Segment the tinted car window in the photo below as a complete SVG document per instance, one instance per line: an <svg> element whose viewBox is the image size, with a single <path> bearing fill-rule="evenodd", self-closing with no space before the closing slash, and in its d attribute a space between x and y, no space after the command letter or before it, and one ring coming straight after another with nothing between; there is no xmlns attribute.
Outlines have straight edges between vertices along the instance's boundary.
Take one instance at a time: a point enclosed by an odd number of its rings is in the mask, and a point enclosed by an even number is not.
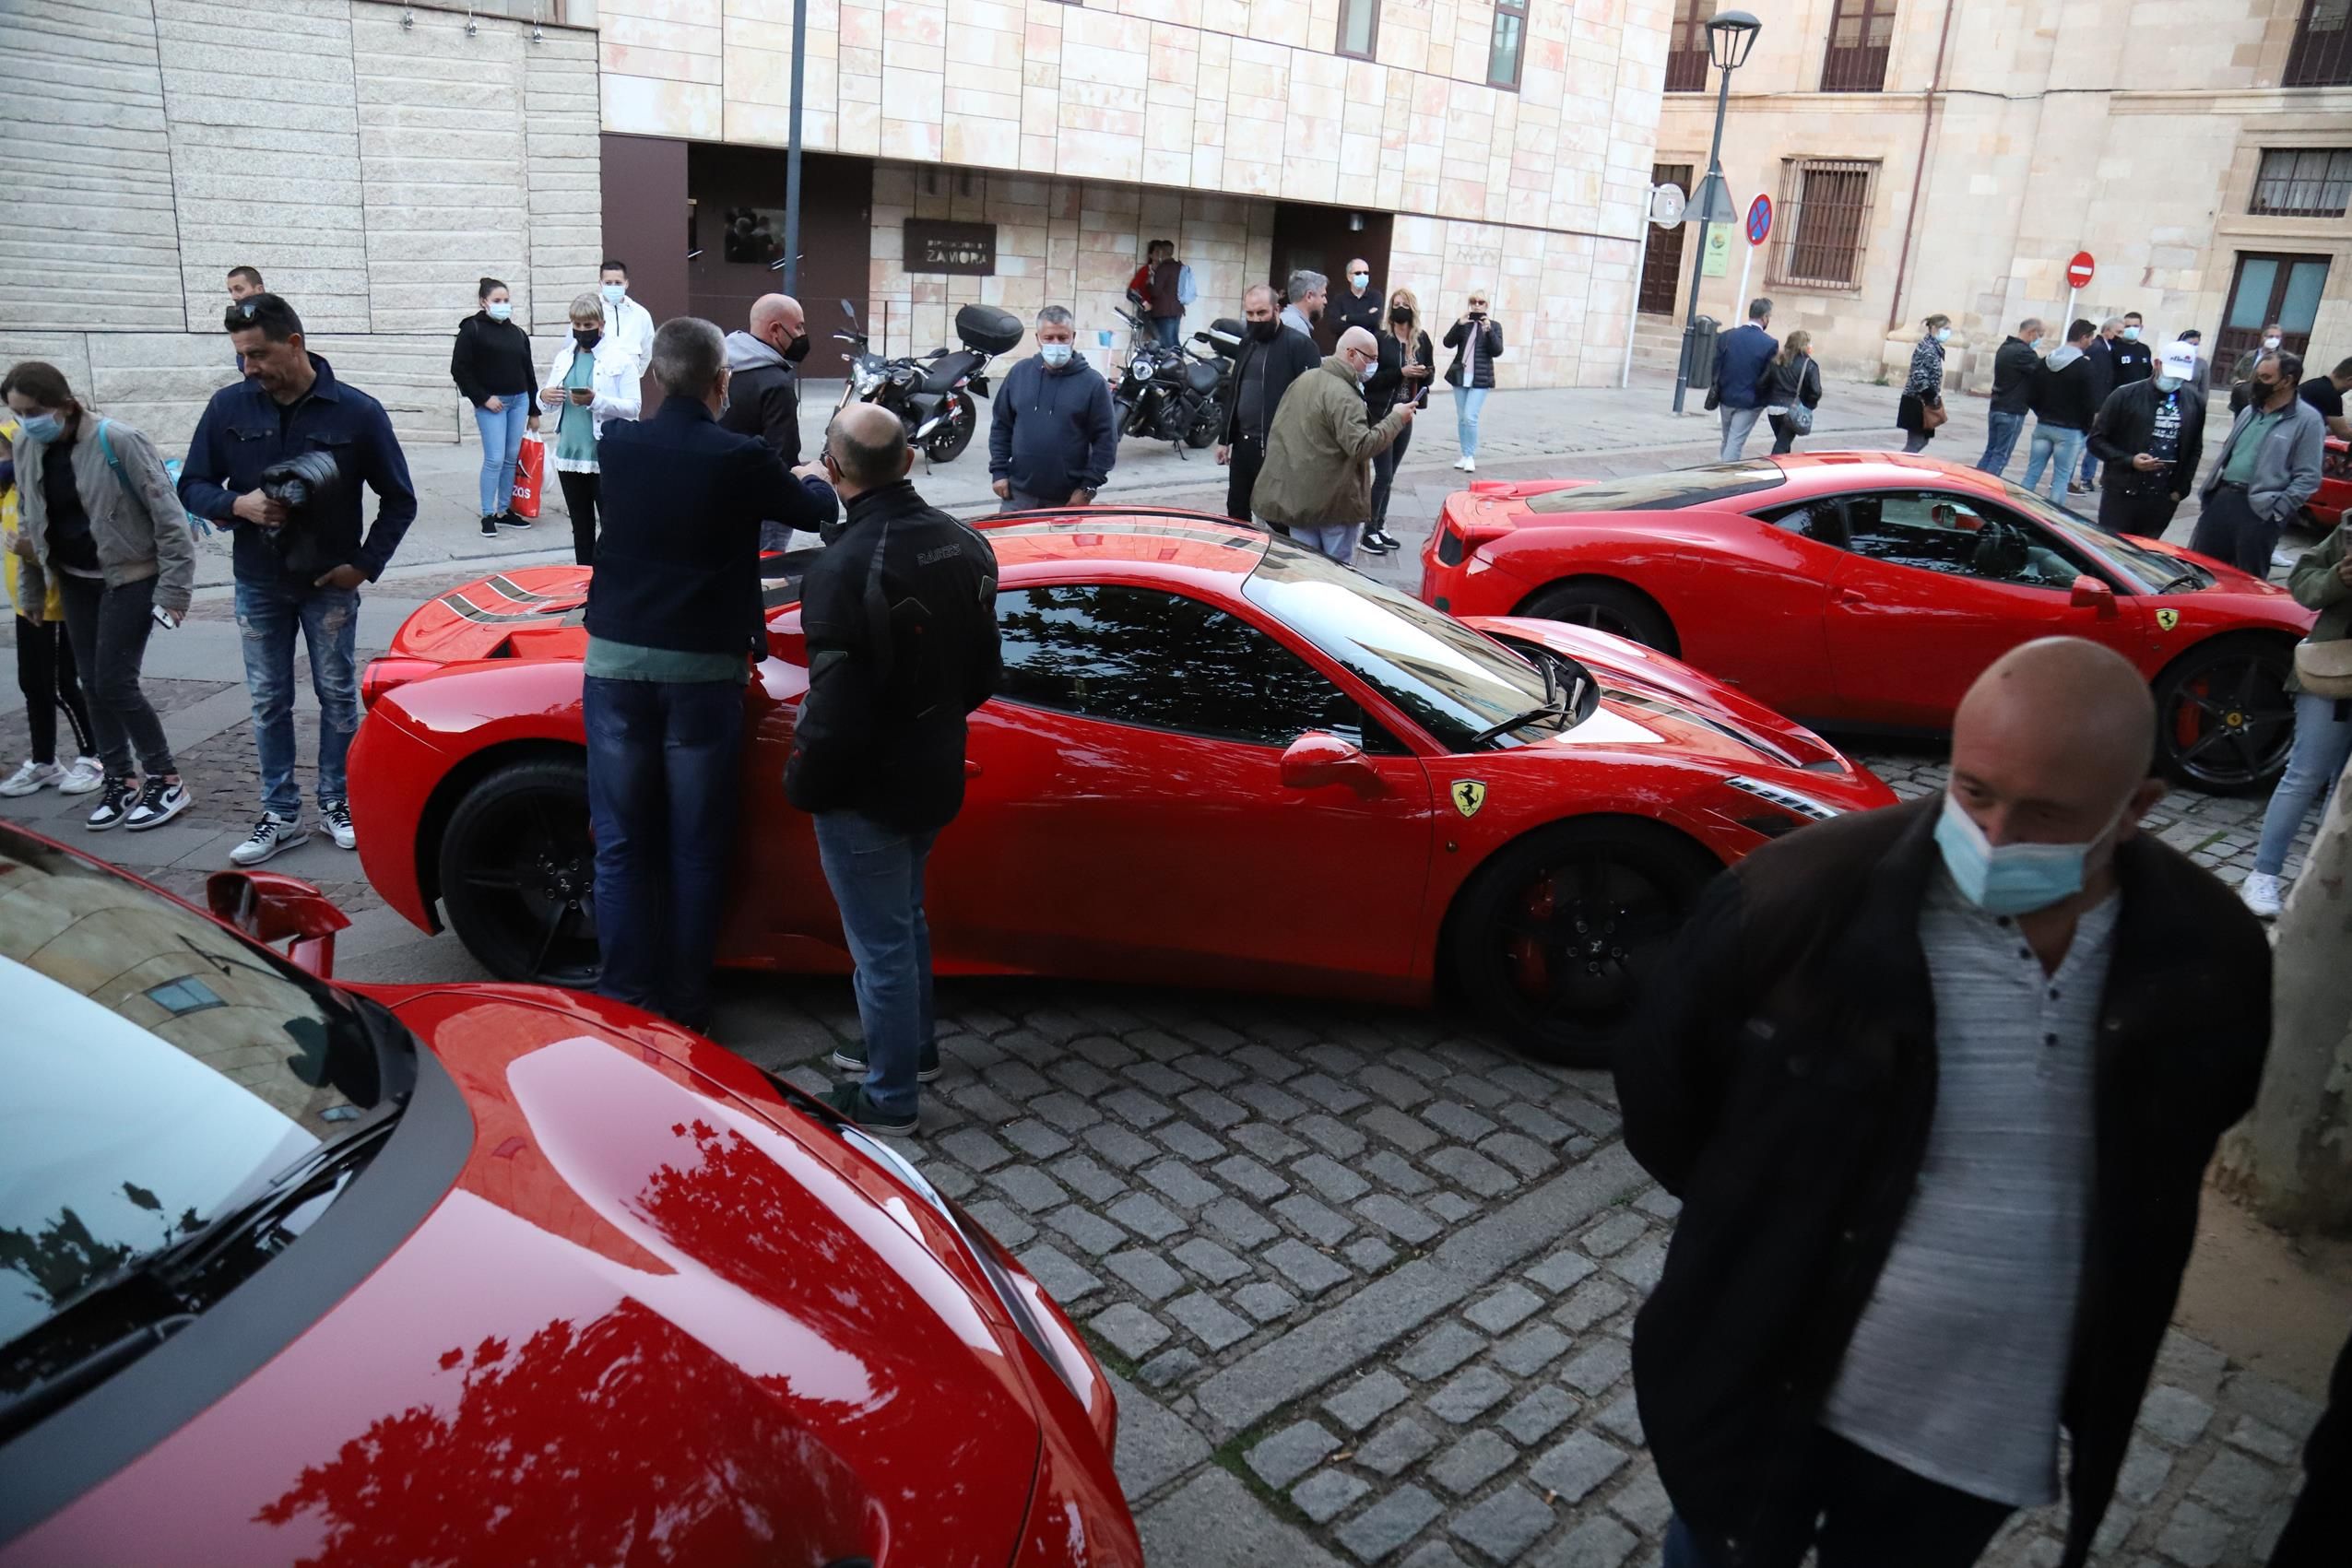
<svg viewBox="0 0 2352 1568"><path fill-rule="evenodd" d="M1755 460L1708 466L1600 481L1587 486L1547 492L1529 498L1524 505L1538 513L1672 510L1768 489L1786 483L1781 468L1767 461Z"/></svg>
<svg viewBox="0 0 2352 1568"><path fill-rule="evenodd" d="M2080 565L2051 547L2046 536L1993 509L1981 507L1959 494L1930 490L1891 490L1844 498L1850 548L1856 554L1921 570L2033 587L2065 590L2081 572Z"/></svg>
<svg viewBox="0 0 2352 1568"><path fill-rule="evenodd" d="M1848 543L1842 508L1835 498L1812 501L1757 514L1775 528L1829 546L1843 548Z"/></svg>
<svg viewBox="0 0 2352 1568"><path fill-rule="evenodd" d="M1216 606L1180 595L1128 585L1071 584L1005 590L998 597L1004 674L999 695L1016 701L1122 724L1271 746L1287 746L1306 730L1330 730L1375 750L1383 737L1366 736L1360 710L1331 682L1263 632Z"/></svg>
<svg viewBox="0 0 2352 1568"><path fill-rule="evenodd" d="M52 847L0 826L0 1345L22 1336L93 1282L191 1233L357 1120L380 1095L375 1054L358 1012L339 993L160 896Z"/></svg>

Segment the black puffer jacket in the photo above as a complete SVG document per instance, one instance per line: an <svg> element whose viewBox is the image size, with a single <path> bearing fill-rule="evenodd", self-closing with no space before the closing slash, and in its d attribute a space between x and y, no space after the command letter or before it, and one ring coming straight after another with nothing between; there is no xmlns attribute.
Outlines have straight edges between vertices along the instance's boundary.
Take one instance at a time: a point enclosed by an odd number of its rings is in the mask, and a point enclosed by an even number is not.
<svg viewBox="0 0 2352 1568"><path fill-rule="evenodd" d="M1920 908L1937 864L1938 796L1806 827L1764 847L1713 882L1660 974L1708 977L1705 984L1654 985L1616 1067L1626 1144L1637 1159L1684 1204L1661 1280L1637 1317L1633 1354L1640 1417L1665 1488L1710 1561L1739 1568L1755 1527L1791 1491L1788 1465L1804 1450L1909 1203L1933 1114L1937 1072L1933 990L1918 935ZM2121 902L2097 1032L2095 1166L2072 1363L2061 1410L2073 1442L2066 1568L2080 1568L2108 1503L2193 1241L2204 1172L2221 1133L2252 1105L2270 1034L2271 952L2260 925L2219 880L2149 834L2137 834L2115 853Z"/></svg>

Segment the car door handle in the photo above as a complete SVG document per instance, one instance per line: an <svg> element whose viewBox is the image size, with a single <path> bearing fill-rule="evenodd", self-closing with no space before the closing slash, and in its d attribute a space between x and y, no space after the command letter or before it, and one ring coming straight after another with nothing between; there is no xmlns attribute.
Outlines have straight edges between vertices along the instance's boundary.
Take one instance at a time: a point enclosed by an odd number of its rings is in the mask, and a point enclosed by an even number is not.
<svg viewBox="0 0 2352 1568"><path fill-rule="evenodd" d="M1867 602L1867 595L1860 590L1850 587L1843 587L1837 591L1836 599L1838 604L1860 605Z"/></svg>
<svg viewBox="0 0 2352 1568"><path fill-rule="evenodd" d="M966 760L963 764L963 772L965 777L969 778L980 776L983 772L982 766L976 761Z"/></svg>

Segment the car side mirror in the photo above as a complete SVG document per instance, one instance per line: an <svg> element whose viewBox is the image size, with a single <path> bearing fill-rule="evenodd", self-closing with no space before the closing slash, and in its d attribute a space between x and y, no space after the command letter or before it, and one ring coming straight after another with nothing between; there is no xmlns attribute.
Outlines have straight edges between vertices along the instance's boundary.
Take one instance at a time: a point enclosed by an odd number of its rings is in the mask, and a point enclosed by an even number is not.
<svg viewBox="0 0 2352 1568"><path fill-rule="evenodd" d="M215 917L255 941L273 948L285 944L285 955L296 965L324 979L332 976L336 933L350 925L349 918L316 887L292 877L264 871L226 870L214 873L207 880L207 908Z"/></svg>
<svg viewBox="0 0 2352 1568"><path fill-rule="evenodd" d="M1297 737L1285 750L1281 760L1281 780L1285 788L1314 789L1334 784L1354 782L1371 774L1360 748L1327 731L1309 731Z"/></svg>
<svg viewBox="0 0 2352 1568"><path fill-rule="evenodd" d="M2076 577L2071 585L2070 603L2071 607L2094 609L2098 619L2111 619L2118 614L2115 594L2111 584L2085 573Z"/></svg>

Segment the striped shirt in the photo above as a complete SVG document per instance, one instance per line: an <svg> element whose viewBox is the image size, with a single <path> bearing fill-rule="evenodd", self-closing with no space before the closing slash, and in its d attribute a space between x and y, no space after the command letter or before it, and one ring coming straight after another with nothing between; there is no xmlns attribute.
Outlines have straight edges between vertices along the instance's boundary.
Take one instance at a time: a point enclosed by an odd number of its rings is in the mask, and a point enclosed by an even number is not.
<svg viewBox="0 0 2352 1568"><path fill-rule="evenodd" d="M2055 1501L2060 1408L2068 1375L2093 1176L2096 1024L2108 970L2118 901L2111 896L2079 918L2069 950L2055 973L2046 973L2012 917L1995 917L1966 901L1940 867L1921 911L1920 932L1933 992L1937 1081L1933 1116L1913 1196L1824 1409L1823 1425L1862 1448L1943 1485L2021 1507Z"/></svg>

